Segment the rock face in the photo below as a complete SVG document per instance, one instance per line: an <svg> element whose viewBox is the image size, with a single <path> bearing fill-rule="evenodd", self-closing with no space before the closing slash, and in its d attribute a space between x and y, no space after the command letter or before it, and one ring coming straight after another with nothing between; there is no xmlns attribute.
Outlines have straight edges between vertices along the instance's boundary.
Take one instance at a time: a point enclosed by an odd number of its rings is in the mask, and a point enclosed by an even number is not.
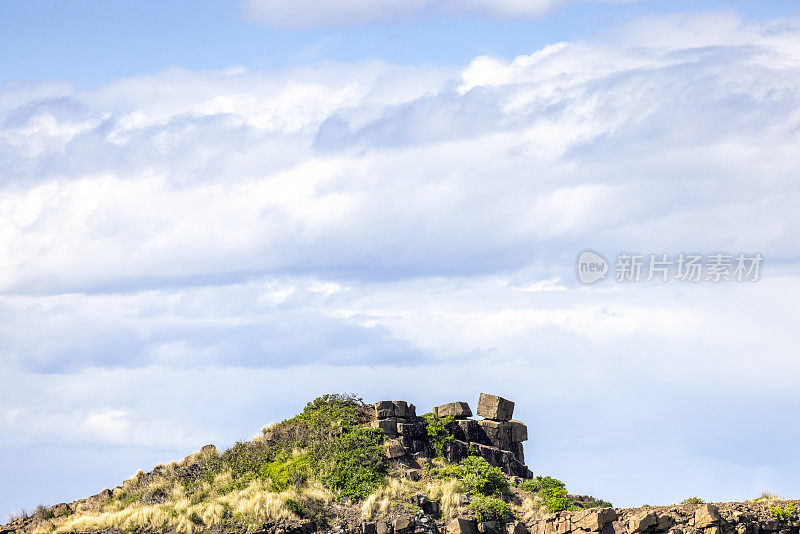
<svg viewBox="0 0 800 534"><path fill-rule="evenodd" d="M455 440L445 446L444 454L451 462L459 462L472 452L478 453L492 465L502 468L505 473L525 478L533 475L525 464L522 442L528 439L527 428L523 422L512 420L514 406L513 402L498 396L480 393L478 414L486 418L478 420L470 419L472 411L468 403L463 401L450 402L433 408L432 413L441 418L451 416L456 419L445 428ZM407 465L414 458L430 457L433 451L424 422L416 416L415 405L403 401L381 401L374 404L375 414L374 426L383 430L391 440L386 445L387 457Z"/></svg>

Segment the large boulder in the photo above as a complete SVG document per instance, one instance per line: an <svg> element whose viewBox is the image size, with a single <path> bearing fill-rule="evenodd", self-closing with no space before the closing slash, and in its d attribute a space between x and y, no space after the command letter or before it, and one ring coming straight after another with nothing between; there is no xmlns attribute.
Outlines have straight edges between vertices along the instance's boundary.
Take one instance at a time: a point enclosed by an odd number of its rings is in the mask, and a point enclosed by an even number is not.
<svg viewBox="0 0 800 534"><path fill-rule="evenodd" d="M573 516L572 521L573 527L593 532L600 532L607 524L611 523L617 519L617 512L612 508L601 508L601 509L581 511Z"/></svg>
<svg viewBox="0 0 800 534"><path fill-rule="evenodd" d="M393 528L395 534L408 534L414 530L415 524L414 520L410 516L402 515L395 518L392 524Z"/></svg>
<svg viewBox="0 0 800 534"><path fill-rule="evenodd" d="M645 510L634 515L628 519L628 532L632 534L643 532L649 528L658 524L658 515L654 512Z"/></svg>
<svg viewBox="0 0 800 534"><path fill-rule="evenodd" d="M506 422L484 419L477 422L485 437L482 441L493 446L505 449L509 449L512 442L512 425Z"/></svg>
<svg viewBox="0 0 800 534"><path fill-rule="evenodd" d="M470 519L458 517L451 520L446 526L446 534L478 534L478 530L477 523L474 519Z"/></svg>
<svg viewBox="0 0 800 534"><path fill-rule="evenodd" d="M485 439L485 435L477 420L466 419L464 420L459 420L455 422L456 429L453 430L454 435L459 434L463 436L462 438L456 437L456 439L472 442L481 442Z"/></svg>
<svg viewBox="0 0 800 534"><path fill-rule="evenodd" d="M509 424L511 428L511 441L516 443L520 443L528 440L528 432L527 427L524 423L514 420L510 420Z"/></svg>
<svg viewBox="0 0 800 534"><path fill-rule="evenodd" d="M386 452L386 456L391 459L399 458L405 455L406 453L405 449L401 442L397 440L388 440L384 445Z"/></svg>
<svg viewBox="0 0 800 534"><path fill-rule="evenodd" d="M708 527L718 525L721 519L718 509L714 504L704 504L695 509L694 520L694 526L699 529Z"/></svg>
<svg viewBox="0 0 800 534"><path fill-rule="evenodd" d="M501 397L484 393L481 392L477 409L477 414L482 417L498 421L508 421L512 419L514 407L514 402L508 400Z"/></svg>
<svg viewBox="0 0 800 534"><path fill-rule="evenodd" d="M459 401L457 402L453 402L439 406L434 407L433 410L434 414L438 417L454 416L457 419L465 419L472 416L472 412L467 402Z"/></svg>

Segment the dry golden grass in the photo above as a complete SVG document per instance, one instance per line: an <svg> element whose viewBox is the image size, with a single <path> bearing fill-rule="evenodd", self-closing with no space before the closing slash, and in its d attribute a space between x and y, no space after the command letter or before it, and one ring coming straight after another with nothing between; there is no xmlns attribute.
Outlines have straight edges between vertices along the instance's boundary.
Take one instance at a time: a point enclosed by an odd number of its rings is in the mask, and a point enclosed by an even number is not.
<svg viewBox="0 0 800 534"><path fill-rule="evenodd" d="M418 493L428 496L432 500L439 501L443 518L450 519L458 515L461 510L462 490L460 481L453 479L427 479L417 482L399 476L389 478L386 484L367 498L362 505L362 517L366 520L384 516L389 512L392 504L407 502L409 497Z"/></svg>
<svg viewBox="0 0 800 534"><path fill-rule="evenodd" d="M175 481L169 488L159 477L146 487L156 487L166 491L169 496L168 501L162 504L145 505L139 502L124 506L119 502L112 502L106 509L78 512L70 516L40 523L33 529L32 534L56 534L72 532L88 532L109 529L170 529L187 534L191 534L204 527L218 526L228 519L232 519L250 531L255 530L268 520L275 521L297 519L296 515L286 506L287 500L315 499L330 503L336 497L319 483L313 483L299 491L291 490L279 493L268 491L266 482L255 480L244 489L223 494L218 493L213 489L223 487L232 480L230 472L224 472L216 477L213 484L206 484L200 488L200 493L207 493L206 498L197 502L186 495L181 484Z"/></svg>
<svg viewBox="0 0 800 534"><path fill-rule="evenodd" d="M414 494L416 488L410 480L399 478L390 478L388 482L367 498L362 505L362 516L366 519L370 519L377 516L382 516L386 515L393 501L396 502L402 500Z"/></svg>
<svg viewBox="0 0 800 534"><path fill-rule="evenodd" d="M463 495L461 492L461 485L459 481L455 479L442 479L440 480L433 480L426 484L427 488L427 496L432 500L438 500L440 504L440 511L444 519L450 519L458 515L462 507L461 502Z"/></svg>
<svg viewBox="0 0 800 534"><path fill-rule="evenodd" d="M521 518L522 521L527 523L539 518L542 513L542 509L544 502L540 497L537 496L533 497L525 497L518 509L516 515Z"/></svg>

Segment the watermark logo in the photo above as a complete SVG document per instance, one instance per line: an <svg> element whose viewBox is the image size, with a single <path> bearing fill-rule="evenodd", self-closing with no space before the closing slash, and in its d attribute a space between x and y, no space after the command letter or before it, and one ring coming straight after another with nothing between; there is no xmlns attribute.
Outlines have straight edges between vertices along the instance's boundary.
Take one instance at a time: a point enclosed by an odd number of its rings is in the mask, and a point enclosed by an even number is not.
<svg viewBox="0 0 800 534"><path fill-rule="evenodd" d="M589 284L594 283L605 278L609 269L609 265L606 259L599 254L591 250L584 250L579 254L577 264L577 274L579 279L582 283Z"/></svg>
<svg viewBox="0 0 800 534"><path fill-rule="evenodd" d="M761 265L764 258L760 253L740 253L736 254L716 253L706 255L689 253L669 254L664 253L658 254L621 253L617 256L614 271L614 280L621 283L658 281L663 282L674 280L685 282L757 282L761 274ZM594 283L605 278L609 270L609 264L602 255L594 251L586 249L579 254L577 262L577 274L580 281L586 284Z"/></svg>

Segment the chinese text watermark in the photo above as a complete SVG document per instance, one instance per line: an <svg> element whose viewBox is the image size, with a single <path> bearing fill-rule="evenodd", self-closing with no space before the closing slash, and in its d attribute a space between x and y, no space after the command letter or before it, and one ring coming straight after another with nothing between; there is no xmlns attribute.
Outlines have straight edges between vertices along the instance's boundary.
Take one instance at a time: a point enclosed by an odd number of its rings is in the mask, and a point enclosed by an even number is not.
<svg viewBox="0 0 800 534"><path fill-rule="evenodd" d="M600 253L590 250L584 250L579 254L577 262L577 274L580 281L589 284L602 280L612 273L615 281L624 283L657 281L664 282L675 280L683 282L755 282L759 280L763 256L759 253L739 253L735 254L715 253L706 255L689 253L668 254L664 253L654 254L620 253L617 258L612 272L608 261Z"/></svg>

